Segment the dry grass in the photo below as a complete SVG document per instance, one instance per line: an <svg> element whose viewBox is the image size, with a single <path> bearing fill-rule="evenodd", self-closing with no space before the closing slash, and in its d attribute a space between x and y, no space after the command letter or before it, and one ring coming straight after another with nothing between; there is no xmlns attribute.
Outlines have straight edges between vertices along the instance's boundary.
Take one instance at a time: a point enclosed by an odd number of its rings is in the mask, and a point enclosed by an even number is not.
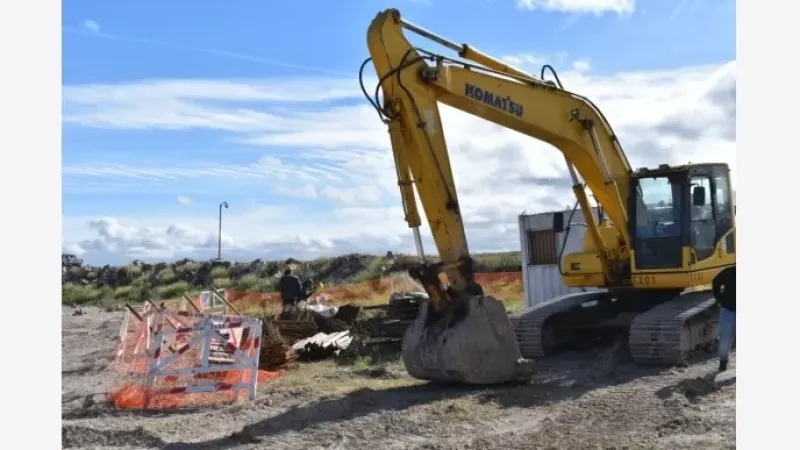
<svg viewBox="0 0 800 450"><path fill-rule="evenodd" d="M366 388L380 390L420 384L424 382L412 378L407 375L399 360L384 365L398 377L372 377L361 375L369 366L368 359L364 358L352 365L342 366L332 360L295 364L287 369L284 376L270 385L271 389L278 390L294 390L312 387L315 392L325 395L342 395Z"/></svg>
<svg viewBox="0 0 800 450"><path fill-rule="evenodd" d="M367 306L385 304L388 300L392 292L411 291L422 291L423 289L407 275L399 274L393 276L337 286L326 287L323 292L331 296L334 305L352 304L359 306ZM476 274L476 279L483 287L485 292L503 301L512 312L521 312L523 307L523 292L521 272L502 272ZM237 293L233 295L238 299L233 300L236 307L250 315L269 315L278 313L281 309L279 293Z"/></svg>

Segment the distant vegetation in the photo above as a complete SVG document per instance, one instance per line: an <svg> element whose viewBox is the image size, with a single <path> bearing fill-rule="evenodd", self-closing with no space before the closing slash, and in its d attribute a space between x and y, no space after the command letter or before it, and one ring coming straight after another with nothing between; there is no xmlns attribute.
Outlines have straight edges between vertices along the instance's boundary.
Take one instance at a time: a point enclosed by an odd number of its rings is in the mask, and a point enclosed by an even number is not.
<svg viewBox="0 0 800 450"><path fill-rule="evenodd" d="M158 300L179 298L183 293L195 293L209 286L259 292L274 292L285 262L295 263L297 276L332 287L352 283L359 283L406 271L419 260L415 257L397 254L393 257L358 254L351 254L330 258L320 258L309 261L296 260L239 262L215 261L200 262L186 259L170 263L147 263L136 261L124 266L88 266L73 255L62 255L62 302L73 304L99 304L110 305L127 301L139 303L147 299ZM521 271L520 252L474 254L477 273L512 272Z"/></svg>

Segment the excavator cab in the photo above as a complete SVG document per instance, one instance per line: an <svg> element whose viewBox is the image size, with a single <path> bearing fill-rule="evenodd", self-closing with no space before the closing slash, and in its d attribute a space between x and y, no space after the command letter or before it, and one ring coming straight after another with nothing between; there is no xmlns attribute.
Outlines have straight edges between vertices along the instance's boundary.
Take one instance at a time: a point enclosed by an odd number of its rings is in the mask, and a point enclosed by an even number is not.
<svg viewBox="0 0 800 450"><path fill-rule="evenodd" d="M632 288L673 292L710 284L715 274L724 267L735 264L735 213L728 165L723 163L672 166L664 164L654 169L641 168L631 172L628 182L627 209L628 219L624 227L630 237L627 246L617 254L611 278L603 273L594 236L585 233L582 251L563 255L562 268L566 285L578 288L591 288L598 287L616 290ZM607 221L597 228L604 242L610 243L620 238L617 225ZM565 231L570 225L564 223L563 213L554 218L553 229L557 232Z"/></svg>
<svg viewBox="0 0 800 450"><path fill-rule="evenodd" d="M629 232L632 237L631 273L638 273L679 271L686 273L691 270L718 266L735 253L735 242L733 232L733 211L728 166L724 164L702 164L671 167L665 164L654 170L640 169L632 174L629 201L630 217ZM705 284L711 281L696 275L689 285ZM633 277L634 285L639 280L645 282L653 278Z"/></svg>

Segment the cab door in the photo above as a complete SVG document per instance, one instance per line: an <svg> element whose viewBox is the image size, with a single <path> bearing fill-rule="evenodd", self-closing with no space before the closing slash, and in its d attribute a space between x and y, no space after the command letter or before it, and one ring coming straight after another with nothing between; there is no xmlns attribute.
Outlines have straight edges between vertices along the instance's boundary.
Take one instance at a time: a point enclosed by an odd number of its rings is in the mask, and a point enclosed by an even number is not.
<svg viewBox="0 0 800 450"><path fill-rule="evenodd" d="M714 255L717 233L717 216L713 202L712 179L712 171L702 168L693 170L689 179L690 193L689 222L689 240L692 251L692 264L706 260Z"/></svg>
<svg viewBox="0 0 800 450"><path fill-rule="evenodd" d="M735 253L735 238L734 233L725 234L734 227L734 208L729 176L729 167L720 165L712 167L712 175L713 201L716 224L715 243L717 243L724 237L726 241L724 247L726 253Z"/></svg>

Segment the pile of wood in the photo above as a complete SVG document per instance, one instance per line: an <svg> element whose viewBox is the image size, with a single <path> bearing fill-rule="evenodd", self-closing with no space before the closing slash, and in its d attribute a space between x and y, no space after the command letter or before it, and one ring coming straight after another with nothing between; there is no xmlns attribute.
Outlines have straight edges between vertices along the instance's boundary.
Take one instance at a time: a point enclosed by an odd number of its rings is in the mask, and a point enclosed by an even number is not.
<svg viewBox="0 0 800 450"><path fill-rule="evenodd" d="M277 315L264 319L264 329L261 352L261 367L270 371L286 367L294 360L303 361L314 361L339 356L352 345L356 335L366 342L398 341L416 316L421 302L418 293L397 293L392 296L388 304L372 307L361 307L350 305L341 306L333 317L328 318L311 310L296 307L285 310ZM380 309L384 312L381 316L363 320L357 320L363 309Z"/></svg>
<svg viewBox="0 0 800 450"><path fill-rule="evenodd" d="M317 314L312 311L294 306L295 307L288 308L282 311L275 319L281 321L309 322L313 322L315 317Z"/></svg>
<svg viewBox="0 0 800 450"><path fill-rule="evenodd" d="M372 338L391 339L401 339L407 329L415 319L418 314L420 306L427 296L425 293L405 292L398 292L391 295L388 304L384 305L365 307L364 309L372 310L379 309L385 312L383 315L370 318L365 320L359 321L354 330L358 332L358 334Z"/></svg>
<svg viewBox="0 0 800 450"><path fill-rule="evenodd" d="M343 321L335 317L328 319L318 315L315 321L320 332L325 333L334 333L343 331L351 329L349 325Z"/></svg>
<svg viewBox="0 0 800 450"><path fill-rule="evenodd" d="M280 333L289 343L293 343L297 341L314 335L319 332L319 326L313 321L308 322L304 321L276 320L274 322Z"/></svg>
<svg viewBox="0 0 800 450"><path fill-rule="evenodd" d="M374 338L402 338L406 330L413 321L411 320L399 320L386 317L375 317L359 322L356 330L359 334Z"/></svg>
<svg viewBox="0 0 800 450"><path fill-rule="evenodd" d="M317 316L314 312L296 307L293 307L282 312L273 318L273 322L284 339L290 344L302 339L312 336L320 331L315 318Z"/></svg>
<svg viewBox="0 0 800 450"><path fill-rule="evenodd" d="M337 313L331 318L327 318L310 310L295 307L287 310L275 317L274 321L281 333L289 342L293 342L310 337L320 332L330 334L344 331L350 329L355 321L361 309L362 308L348 304L338 308Z"/></svg>
<svg viewBox="0 0 800 450"><path fill-rule="evenodd" d="M343 306L339 307L334 319L339 320L344 323L348 325L352 325L356 320L361 310L361 307L356 306L348 304Z"/></svg>
<svg viewBox="0 0 800 450"><path fill-rule="evenodd" d="M323 333L319 333L309 338L297 342L291 347L298 361L313 361L320 360L336 356L342 351L348 348L353 339L348 330L330 334Z"/></svg>
<svg viewBox="0 0 800 450"><path fill-rule="evenodd" d="M427 294L423 293L407 292L396 292L391 295L387 307L387 318L405 321L413 321L418 314L421 303L427 298Z"/></svg>
<svg viewBox="0 0 800 450"><path fill-rule="evenodd" d="M321 332L331 334L351 329L352 326L355 322L362 308L352 305L345 305L338 308L336 314L331 318L326 318L317 314L314 319L320 331Z"/></svg>
<svg viewBox="0 0 800 450"><path fill-rule="evenodd" d="M287 367L294 357L291 346L281 334L274 322L268 320L264 322L261 344L259 367L266 370L275 370Z"/></svg>

